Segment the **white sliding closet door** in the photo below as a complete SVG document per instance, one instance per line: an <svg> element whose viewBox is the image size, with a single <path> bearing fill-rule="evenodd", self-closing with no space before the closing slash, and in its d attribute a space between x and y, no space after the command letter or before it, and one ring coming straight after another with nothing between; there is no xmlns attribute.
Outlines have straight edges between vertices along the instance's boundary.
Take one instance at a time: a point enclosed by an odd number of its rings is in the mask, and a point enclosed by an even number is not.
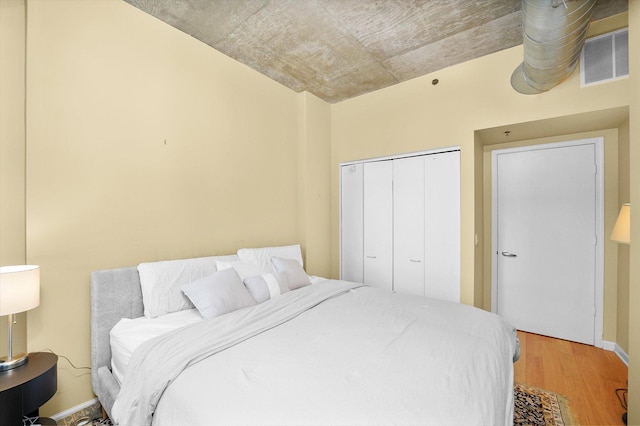
<svg viewBox="0 0 640 426"><path fill-rule="evenodd" d="M405 157L367 161L341 166L341 278L407 294L424 295L435 298L458 302L460 298L460 151L428 153Z"/></svg>
<svg viewBox="0 0 640 426"><path fill-rule="evenodd" d="M425 227L424 208L425 204L424 177L424 156L393 160L393 232L394 246L393 289L398 292L409 294L424 295L424 286L425 266L424 262L425 238L424 231Z"/></svg>
<svg viewBox="0 0 640 426"><path fill-rule="evenodd" d="M341 166L341 278L348 281L363 282L364 262L364 249L363 222L364 218L363 191L364 178L363 171L364 167L362 163Z"/></svg>
<svg viewBox="0 0 640 426"><path fill-rule="evenodd" d="M385 289L392 290L393 274L392 276L393 260L393 185L392 181L393 175L392 161L377 161L364 164L364 265L363 280L366 284Z"/></svg>
<svg viewBox="0 0 640 426"><path fill-rule="evenodd" d="M425 173L424 177L425 187L425 296L456 302L460 302L460 151L425 156Z"/></svg>

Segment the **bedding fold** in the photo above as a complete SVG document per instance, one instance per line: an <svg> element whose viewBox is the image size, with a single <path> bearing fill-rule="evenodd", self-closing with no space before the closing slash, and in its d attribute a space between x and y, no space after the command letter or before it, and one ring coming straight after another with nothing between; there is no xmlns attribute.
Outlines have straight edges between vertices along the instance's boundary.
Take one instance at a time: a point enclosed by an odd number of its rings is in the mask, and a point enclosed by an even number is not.
<svg viewBox="0 0 640 426"><path fill-rule="evenodd" d="M324 301L364 285L342 281L328 280L320 284L308 286L285 294L261 304L187 326L160 336L144 343L133 354L120 391L113 406L112 415L114 422L121 426L147 426L152 424L152 418L155 408L167 387L187 368L211 356L290 320Z"/></svg>

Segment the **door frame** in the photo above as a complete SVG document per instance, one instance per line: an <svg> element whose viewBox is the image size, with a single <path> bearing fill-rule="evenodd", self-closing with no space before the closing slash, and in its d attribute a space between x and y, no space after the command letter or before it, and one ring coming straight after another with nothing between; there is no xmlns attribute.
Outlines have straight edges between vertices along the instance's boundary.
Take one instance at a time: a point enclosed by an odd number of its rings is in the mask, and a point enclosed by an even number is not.
<svg viewBox="0 0 640 426"><path fill-rule="evenodd" d="M596 215L595 219L596 227L595 289L594 299L595 303L594 334L594 347L603 348L603 323L604 266L604 248L605 244L604 229L604 137L594 137L560 142L538 144L512 148L499 149L492 151L491 173L492 183L492 191L491 224L492 228L491 275L491 311L497 314L498 299L497 264L498 260L497 233L497 178L496 167L498 156L501 154L584 145L594 145L595 151L596 173Z"/></svg>

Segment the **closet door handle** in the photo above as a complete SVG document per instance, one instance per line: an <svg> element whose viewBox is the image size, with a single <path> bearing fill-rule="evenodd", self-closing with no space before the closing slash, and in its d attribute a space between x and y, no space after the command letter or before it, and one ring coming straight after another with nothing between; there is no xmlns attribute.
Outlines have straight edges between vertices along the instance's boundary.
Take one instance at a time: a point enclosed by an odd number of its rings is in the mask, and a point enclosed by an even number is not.
<svg viewBox="0 0 640 426"><path fill-rule="evenodd" d="M410 262L417 263L421 263L421 260L415 259L410 259Z"/></svg>
<svg viewBox="0 0 640 426"><path fill-rule="evenodd" d="M376 256L368 256L368 255L365 257L372 259L374 259L378 257Z"/></svg>
<svg viewBox="0 0 640 426"><path fill-rule="evenodd" d="M507 252L509 251L503 251L501 252L502 256L507 257L515 257L513 258L517 257L517 255L513 253Z"/></svg>

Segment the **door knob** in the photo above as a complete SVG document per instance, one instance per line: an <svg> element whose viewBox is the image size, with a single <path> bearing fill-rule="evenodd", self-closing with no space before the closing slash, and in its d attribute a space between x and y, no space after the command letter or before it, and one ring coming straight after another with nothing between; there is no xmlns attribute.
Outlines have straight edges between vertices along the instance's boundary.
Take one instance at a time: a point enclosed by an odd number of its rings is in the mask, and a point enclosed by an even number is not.
<svg viewBox="0 0 640 426"><path fill-rule="evenodd" d="M516 257L518 256L514 253L511 253L507 251L502 251L501 254L505 257Z"/></svg>

